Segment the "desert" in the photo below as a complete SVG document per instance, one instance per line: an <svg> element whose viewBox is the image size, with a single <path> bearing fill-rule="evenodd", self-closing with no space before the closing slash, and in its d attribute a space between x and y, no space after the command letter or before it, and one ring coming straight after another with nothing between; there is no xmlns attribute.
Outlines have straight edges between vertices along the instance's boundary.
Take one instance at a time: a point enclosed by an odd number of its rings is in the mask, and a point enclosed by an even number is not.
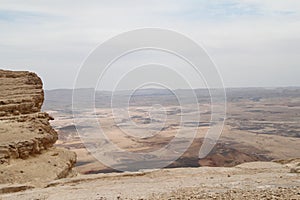
<svg viewBox="0 0 300 200"><path fill-rule="evenodd" d="M103 0L84 1L80 0L0 0L0 200L216 200L300 200L300 0L187 0L183 1L165 0L121 0L117 1Z"/></svg>
<svg viewBox="0 0 300 200"><path fill-rule="evenodd" d="M109 149L117 164L113 166L107 166L97 159L88 150L78 134L79 130L97 131L87 127L75 124L72 109L72 90L62 90L44 91L39 77L32 72L23 72L1 71L1 134L1 182L0 187L1 199L300 199L300 181L299 177L300 167L299 111L300 107L300 88L248 88L228 89L226 119L222 133L212 151L204 158L199 158L199 152L207 131L214 124L210 123L211 113L207 91L200 89L196 92L200 99L197 105L191 104L188 94L180 107L168 91L153 89L140 90L129 105L130 119L114 115L109 104L111 93L96 91L95 113L108 138L121 148L131 152L150 152L165 146L182 126L186 126L185 131L196 129L197 133L188 149L175 161L161 169L142 167L144 158L128 160L129 165L135 166L128 171L122 162L118 160L118 154ZM183 124L178 123L179 115L188 115L195 112L195 106L199 106L202 121L193 121L193 117ZM163 105L167 114L166 123L160 123L164 115L148 116L153 105ZM82 123L91 116L91 109L85 109L78 113ZM118 93L118 109L125 105L123 101L129 92ZM85 101L86 90L82 90L82 102ZM183 144L177 144L174 150L180 150ZM132 131L132 135L127 135L126 131ZM153 162L160 162L155 157ZM6 89L12 87L16 88L13 90ZM135 121L134 125L130 121ZM97 141L87 141L92 143Z"/></svg>

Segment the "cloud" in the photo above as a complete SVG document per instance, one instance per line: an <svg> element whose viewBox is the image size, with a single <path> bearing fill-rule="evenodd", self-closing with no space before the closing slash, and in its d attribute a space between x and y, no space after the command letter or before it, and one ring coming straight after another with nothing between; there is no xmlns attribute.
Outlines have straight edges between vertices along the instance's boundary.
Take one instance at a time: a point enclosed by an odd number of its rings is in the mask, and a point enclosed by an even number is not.
<svg viewBox="0 0 300 200"><path fill-rule="evenodd" d="M300 80L295 80L295 73L299 64L300 44L300 1L292 0L226 0L222 1L200 0L177 1L171 0L160 1L156 0L150 1L140 0L124 1L92 0L87 2L78 0L63 0L41 1L29 0L25 1L13 0L2 0L0 7L0 50L1 56L0 67L5 68L35 70L44 78L46 88L72 87L78 68L90 51L100 43L121 32L144 27L159 27L174 30L185 34L204 46L218 65L223 74L226 86L257 86L258 81L261 86L282 85L300 85ZM278 80L278 74L286 74L285 78ZM259 76L255 75L262 72L266 72ZM65 73L56 73L61 70ZM272 72L271 68L277 69ZM249 80L245 80L248 76Z"/></svg>

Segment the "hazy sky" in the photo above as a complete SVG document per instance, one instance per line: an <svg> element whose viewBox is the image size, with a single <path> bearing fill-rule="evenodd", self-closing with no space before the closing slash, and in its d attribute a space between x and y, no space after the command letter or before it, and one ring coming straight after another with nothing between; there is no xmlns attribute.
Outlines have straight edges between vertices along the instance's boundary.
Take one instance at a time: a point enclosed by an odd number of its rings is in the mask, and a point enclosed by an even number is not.
<svg viewBox="0 0 300 200"><path fill-rule="evenodd" d="M189 0L182 1L170 0L139 0L101 1L91 0L87 1L71 0L18 0L0 0L0 68L18 70L27 70L34 71L42 77L46 89L65 88L72 88L78 70L83 61L94 48L104 41L122 32L145 27L156 27L174 30L188 36L203 46L217 65L223 78L226 87L271 86L300 86L300 0L294 0Z"/></svg>

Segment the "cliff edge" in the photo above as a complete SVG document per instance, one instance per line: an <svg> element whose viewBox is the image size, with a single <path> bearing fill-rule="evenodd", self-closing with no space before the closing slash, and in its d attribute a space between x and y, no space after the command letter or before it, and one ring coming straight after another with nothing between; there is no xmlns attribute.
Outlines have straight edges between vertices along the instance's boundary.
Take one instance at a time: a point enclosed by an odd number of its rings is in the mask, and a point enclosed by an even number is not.
<svg viewBox="0 0 300 200"><path fill-rule="evenodd" d="M54 148L53 145L58 138L57 132L51 127L49 120L54 119L46 113L40 111L44 100L44 94L42 81L35 73L23 71L12 71L0 70L0 184L22 183L30 184L34 186L41 186L49 181L70 176L75 173L71 170L76 161L76 157L75 153L62 149Z"/></svg>

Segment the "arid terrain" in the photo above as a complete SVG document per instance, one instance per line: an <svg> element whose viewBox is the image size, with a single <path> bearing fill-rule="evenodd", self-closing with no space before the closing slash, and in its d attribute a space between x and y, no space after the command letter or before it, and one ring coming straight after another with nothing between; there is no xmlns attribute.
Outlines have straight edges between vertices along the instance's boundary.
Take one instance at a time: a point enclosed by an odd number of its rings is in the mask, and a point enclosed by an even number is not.
<svg viewBox="0 0 300 200"><path fill-rule="evenodd" d="M197 134L193 142L186 152L177 160L168 167L179 167L222 166L229 167L246 162L280 160L300 157L300 88L246 88L242 89L227 89L227 115L223 131L213 151L203 159L197 157L204 137L211 125L210 120L211 116L209 94L204 90L197 90L200 117L200 121L190 120L184 130L188 131L197 130ZM188 92L182 90L181 94L185 97L182 101L183 105L179 106L169 91L150 89L140 91L138 95L133 96L128 105L130 112L130 119L120 117L113 114L109 104L110 92L97 92L95 112L103 130L110 140L121 148L131 152L146 151L153 151L169 143L171 139L175 135L177 130L181 129L179 116L197 114L196 107L189 99ZM46 91L46 101L43 109L56 118L51 124L59 132L59 140L55 145L73 150L78 156L76 169L81 173L86 174L115 171L100 163L87 151L78 134L76 129L87 129L87 127L74 126L72 110L72 90L57 90L53 91ZM166 113L167 119L163 125L159 119L150 123L148 111L156 104L162 105ZM121 92L116 95L118 101L116 110L126 106L125 97L131 92ZM91 116L93 112L87 109L80 112L79 114L82 121ZM87 91L83 90L81 102L85 102L84 95ZM135 122L135 125L131 124L131 120ZM125 132L131 132L129 136ZM151 126L144 125L151 124Z"/></svg>
<svg viewBox="0 0 300 200"><path fill-rule="evenodd" d="M299 173L291 173L291 171L297 164L299 169L299 159L283 165L279 163L267 162L256 162L246 163L233 167L213 167L185 168L167 169L139 172L102 174L84 175L80 175L75 178L63 179L52 182L45 188L38 188L16 193L6 194L1 196L3 200L16 199L28 200L35 199L49 199L53 200L64 199L70 200L73 199L91 199L95 200L112 199L165 199L169 199L173 200L178 199L229 199L248 199L252 200L267 199L287 199L296 200L300 199L300 184Z"/></svg>
<svg viewBox="0 0 300 200"><path fill-rule="evenodd" d="M67 177L73 174L72 169L76 161L76 156L73 152L63 149L52 147L58 138L57 132L51 127L49 121L53 118L46 113L40 111L44 100L44 94L42 81L35 73L27 72L17 72L0 70L0 161L0 184L28 183L32 186L42 186L55 179Z"/></svg>
<svg viewBox="0 0 300 200"><path fill-rule="evenodd" d="M205 90L195 90L197 97L197 104L193 103L189 95L190 91L183 90L177 91L182 98L180 106L170 91L154 89L144 89L133 94L129 91L117 92L115 98L117 102L115 107L111 107L111 92L95 92L95 106L92 110L86 98L92 91L88 89L81 89L77 103L84 106L80 109L72 107L72 90L61 90L43 91L41 79L35 73L23 72L0 71L0 87L0 199L157 199L300 199L300 115L300 88L248 88L227 90L226 116L219 115L220 122L226 118L221 136L210 153L203 158L199 158L201 147L211 135L207 136L207 131L219 126L218 122L211 122L214 113L211 108L209 93ZM180 139L161 157L149 153L168 146L178 135L181 130ZM114 162L109 166L102 162L107 160L95 159L101 152L105 152ZM154 166L175 155L179 155L176 159L161 169ZM103 140L97 136L100 130L89 124L91 119L96 121L106 136ZM126 152L122 154L106 144L108 140ZM222 108L222 101L215 101L215 108ZM86 147L95 147L96 151L91 154ZM145 153L137 157L131 156L137 153ZM149 159L153 165L146 165Z"/></svg>
<svg viewBox="0 0 300 200"><path fill-rule="evenodd" d="M300 200L300 0L121 0L117 1L105 0L0 0L0 200Z"/></svg>

